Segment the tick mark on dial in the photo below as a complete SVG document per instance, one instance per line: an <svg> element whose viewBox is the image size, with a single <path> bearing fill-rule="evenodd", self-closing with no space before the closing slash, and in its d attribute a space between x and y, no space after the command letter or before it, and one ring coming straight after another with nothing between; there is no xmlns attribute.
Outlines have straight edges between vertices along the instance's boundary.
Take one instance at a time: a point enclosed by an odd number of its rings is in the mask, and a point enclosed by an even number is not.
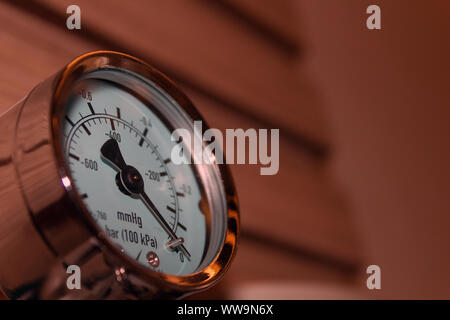
<svg viewBox="0 0 450 320"><path fill-rule="evenodd" d="M170 211L174 213L176 213L176 210L168 206L166 208Z"/></svg>
<svg viewBox="0 0 450 320"><path fill-rule="evenodd" d="M180 197L184 197L185 196L184 193L176 192L176 195Z"/></svg>
<svg viewBox="0 0 450 320"><path fill-rule="evenodd" d="M83 129L87 132L88 135L91 135L91 133L84 123L82 125Z"/></svg>
<svg viewBox="0 0 450 320"><path fill-rule="evenodd" d="M185 231L187 231L187 228L179 222L178 221L178 226Z"/></svg>
<svg viewBox="0 0 450 320"><path fill-rule="evenodd" d="M89 102L87 102L89 108L92 114L95 114L95 112L91 103Z"/></svg>
<svg viewBox="0 0 450 320"><path fill-rule="evenodd" d="M65 118L69 123L71 126L74 126L74 124L70 119L70 117L69 119L66 115Z"/></svg>
<svg viewBox="0 0 450 320"><path fill-rule="evenodd" d="M121 112L119 107L116 108L117 114L117 118L121 119Z"/></svg>
<svg viewBox="0 0 450 320"><path fill-rule="evenodd" d="M160 176L162 177L167 176L167 172L160 172Z"/></svg>
<svg viewBox="0 0 450 320"><path fill-rule="evenodd" d="M69 156L78 161L81 159L76 155L72 153L69 153Z"/></svg>
<svg viewBox="0 0 450 320"><path fill-rule="evenodd" d="M143 138L142 136L139 142L139 145L141 148L144 141L144 136L145 138L148 132L148 128L145 128L144 132L143 133Z"/></svg>
<svg viewBox="0 0 450 320"><path fill-rule="evenodd" d="M112 130L115 131L115 127L114 122L112 118L110 118L110 122Z"/></svg>
<svg viewBox="0 0 450 320"><path fill-rule="evenodd" d="M138 261L141 255L142 251L142 248L141 250L137 256L135 260Z"/></svg>

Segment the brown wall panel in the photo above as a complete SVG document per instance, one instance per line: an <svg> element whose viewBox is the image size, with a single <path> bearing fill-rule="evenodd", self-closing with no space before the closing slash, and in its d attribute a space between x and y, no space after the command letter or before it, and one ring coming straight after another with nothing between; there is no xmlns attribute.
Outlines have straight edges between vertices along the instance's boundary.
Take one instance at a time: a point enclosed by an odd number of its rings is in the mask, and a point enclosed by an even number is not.
<svg viewBox="0 0 450 320"><path fill-rule="evenodd" d="M220 0L216 2L221 2L230 7L232 12L234 12L241 17L253 23L261 25L260 31L270 33L267 40L272 40L275 46L277 44L288 53L295 55L300 53L300 47L298 43L299 35L298 29L299 27L295 0L280 0L276 1L272 0Z"/></svg>
<svg viewBox="0 0 450 320"><path fill-rule="evenodd" d="M328 143L327 127L321 112L320 105L306 79L302 79L297 71L293 60L287 58L276 46L262 38L257 36L218 7L205 1L160 1L136 0L131 2L116 0L100 0L92 1L82 0L77 2L82 11L82 28L90 29L108 36L134 52L141 52L171 66L179 73L234 102L240 108L271 121L277 125L324 143ZM70 0L44 0L40 1L64 15L67 5L73 4Z"/></svg>
<svg viewBox="0 0 450 320"><path fill-rule="evenodd" d="M236 280L246 278L249 273L254 275L249 281L273 275L273 267L264 262L264 249L273 250L270 243L286 244L289 250L276 252L278 263L290 266L282 277L291 278L306 278L312 275L323 280L340 278L347 279L347 271L359 263L359 251L349 213L341 196L329 181L322 167L313 161L308 154L281 134L280 151L280 170L277 176L259 176L259 166L235 165L231 168L234 176L241 204L243 237L241 254L246 255L237 259L228 279ZM0 7L0 84L0 113L26 95L32 87L56 71L73 58L83 53L98 49L96 44L83 40L70 31L55 28L37 17L2 3ZM219 104L190 89L185 89L211 126L224 130L226 128L259 128L262 124L242 117L238 112L230 111ZM259 269L256 274L249 270L251 263ZM312 271L320 264L320 271ZM253 252L250 248L253 246L259 249ZM342 268L346 269L344 273L340 272Z"/></svg>

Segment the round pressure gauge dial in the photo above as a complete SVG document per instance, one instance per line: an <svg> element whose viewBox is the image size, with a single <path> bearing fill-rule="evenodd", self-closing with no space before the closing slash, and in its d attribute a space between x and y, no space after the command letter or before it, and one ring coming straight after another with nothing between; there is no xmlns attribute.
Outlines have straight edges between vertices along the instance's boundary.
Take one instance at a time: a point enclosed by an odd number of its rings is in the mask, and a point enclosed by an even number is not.
<svg viewBox="0 0 450 320"><path fill-rule="evenodd" d="M74 86L65 106L63 133L64 155L74 187L87 209L104 233L128 255L149 268L169 274L187 274L195 272L202 261L207 241L207 219L201 207L205 187L194 166L173 164L171 160L171 152L178 142L171 139L176 122L158 112L157 105L163 111L173 110L176 115L177 107L170 98L153 85L148 82L149 100L141 99L121 86L103 79L97 79L93 73L90 78L81 80ZM219 210L223 210L220 196L216 199ZM106 75L124 71L110 70L102 72ZM223 239L225 228L218 226L222 233L217 236ZM130 73L129 79L141 81ZM215 186L217 194L221 194L220 186ZM225 224L224 220L218 219L217 224Z"/></svg>
<svg viewBox="0 0 450 320"><path fill-rule="evenodd" d="M177 128L190 133L192 143L204 144L203 133L194 129L194 121L204 121L190 101L168 78L141 60L121 53L102 51L84 55L68 64L62 71L36 87L29 96L12 109L10 116L17 121L11 141L20 192L24 204L16 208L26 208L27 213L19 212L31 218L39 249L23 245L23 257L40 256L39 278L50 279L34 284L8 285L12 287L39 286L35 291L47 297L62 290L54 288L54 264L61 260L64 266L76 264L82 268L82 274L90 274L83 279L89 298L111 291L110 277L120 290L116 291L142 298L161 296L179 297L209 287L218 281L227 269L236 251L239 222L237 199L231 178L225 165L213 163L195 164L193 147L177 134ZM174 153L186 160L181 163L172 159ZM187 151L180 156L180 145ZM15 292L5 287L4 291Z"/></svg>

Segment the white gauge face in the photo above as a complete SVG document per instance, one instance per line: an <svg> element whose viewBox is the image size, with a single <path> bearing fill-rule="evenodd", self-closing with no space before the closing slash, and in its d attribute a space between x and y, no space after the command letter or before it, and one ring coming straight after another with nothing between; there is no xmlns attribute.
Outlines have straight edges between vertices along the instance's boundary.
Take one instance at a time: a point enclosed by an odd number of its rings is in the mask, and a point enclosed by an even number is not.
<svg viewBox="0 0 450 320"><path fill-rule="evenodd" d="M201 263L204 255L207 238L206 219L199 206L202 196L201 188L192 167L188 165L174 165L170 159L171 151L176 142L171 140L172 129L166 125L168 119L163 119L150 107L127 90L109 81L96 79L83 79L75 86L66 103L63 128L64 152L71 178L71 183L82 200L85 206L107 237L119 246L121 250L132 258L155 271L175 275L183 275L195 272Z"/></svg>

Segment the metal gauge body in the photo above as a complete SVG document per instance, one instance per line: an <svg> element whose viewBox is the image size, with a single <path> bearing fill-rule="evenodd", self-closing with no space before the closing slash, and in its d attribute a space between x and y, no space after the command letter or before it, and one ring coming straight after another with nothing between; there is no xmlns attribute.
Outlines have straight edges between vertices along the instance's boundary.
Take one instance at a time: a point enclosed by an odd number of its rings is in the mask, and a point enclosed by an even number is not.
<svg viewBox="0 0 450 320"><path fill-rule="evenodd" d="M66 297L99 297L106 294L116 297L152 298L157 297L179 297L212 286L226 271L236 250L239 222L236 196L230 176L225 165L209 164L174 164L171 159L171 153L175 145L182 142L173 137L174 130L181 128L189 130L195 139L203 139L193 128L193 121L202 119L191 103L169 79L142 61L130 56L113 52L95 52L76 59L59 73L36 87L28 96L0 118L3 123L8 122L8 136L13 139L4 153L11 159L0 171L0 175L14 180L12 191L0 190L0 202L13 194L21 202L14 214L24 220L22 228L33 230L28 240L36 238L35 248L28 248L24 232L12 237L16 247L5 251L31 260L37 253L41 254L40 269L24 282L14 275L13 268L0 272L0 286L7 295L15 298L23 285L28 285L33 296L43 298L58 297L56 292L63 292ZM81 268L85 289L82 293L73 293L63 288L65 283L62 266L77 265ZM11 237L5 228L0 228L0 237ZM0 255L0 260L7 260L6 255Z"/></svg>

